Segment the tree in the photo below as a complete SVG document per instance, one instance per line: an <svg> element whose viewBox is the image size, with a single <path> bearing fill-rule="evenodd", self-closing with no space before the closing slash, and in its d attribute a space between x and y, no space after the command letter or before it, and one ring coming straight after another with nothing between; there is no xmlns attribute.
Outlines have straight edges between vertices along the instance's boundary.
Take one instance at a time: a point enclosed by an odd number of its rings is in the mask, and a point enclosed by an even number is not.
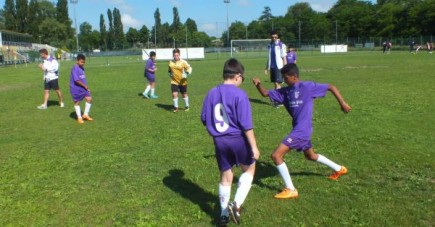
<svg viewBox="0 0 435 227"><path fill-rule="evenodd" d="M185 23L185 27L186 26L189 33L196 32L198 31L196 22L192 19L188 18Z"/></svg>
<svg viewBox="0 0 435 227"><path fill-rule="evenodd" d="M5 26L5 27L7 30L16 31L17 27L16 17L15 4L14 0L5 0L4 10Z"/></svg>
<svg viewBox="0 0 435 227"><path fill-rule="evenodd" d="M134 48L135 43L137 43L139 41L140 35L138 31L136 30L138 29L133 28L129 28L129 29L126 34L126 41L130 43L132 48Z"/></svg>
<svg viewBox="0 0 435 227"><path fill-rule="evenodd" d="M145 43L150 44L147 42L149 42L151 35L149 30L144 24L139 31L139 42L141 42L143 46Z"/></svg>
<svg viewBox="0 0 435 227"><path fill-rule="evenodd" d="M57 21L66 25L67 31L66 31L69 35L71 38L74 34L71 24L72 26L72 20L70 20L68 12L68 4L67 0L59 0L57 1L56 10L56 17Z"/></svg>
<svg viewBox="0 0 435 227"><path fill-rule="evenodd" d="M4 14L4 10L0 9L0 29L5 29L5 21Z"/></svg>
<svg viewBox="0 0 435 227"><path fill-rule="evenodd" d="M103 14L101 14L100 17L100 39L99 43L100 49L105 50L107 49L107 31Z"/></svg>
<svg viewBox="0 0 435 227"><path fill-rule="evenodd" d="M66 25L63 24L58 22L55 18L45 18L39 26L39 30L41 31L41 37L43 42L49 44L53 46L65 46L69 44L68 41L68 37L69 39L67 32Z"/></svg>
<svg viewBox="0 0 435 227"><path fill-rule="evenodd" d="M22 33L26 33L27 32L28 24L28 17L27 19L28 11L28 4L27 0L16 0L16 12L17 26L17 30L15 30Z"/></svg>
<svg viewBox="0 0 435 227"><path fill-rule="evenodd" d="M99 47L99 39L100 41L99 32L97 31L93 31L92 26L87 22L85 22L80 25L80 37L79 35L81 49L85 51L91 51Z"/></svg>
<svg viewBox="0 0 435 227"><path fill-rule="evenodd" d="M113 50L114 48L114 44L115 40L114 39L114 34L113 17L112 12L109 8L107 12L109 28L109 29L107 37L107 47L109 50Z"/></svg>
<svg viewBox="0 0 435 227"><path fill-rule="evenodd" d="M245 39L247 35L247 27L241 22L237 21L233 23L232 23L229 29L230 30L231 38L232 39L234 40L239 39Z"/></svg>
<svg viewBox="0 0 435 227"><path fill-rule="evenodd" d="M33 36L33 40L39 42L39 37L41 34L41 32L39 30L39 25L41 24L42 20L42 19L39 14L40 10L39 4L38 0L30 0L29 5L28 15L29 25L27 31L27 32Z"/></svg>
<svg viewBox="0 0 435 227"><path fill-rule="evenodd" d="M122 49L125 41L125 38L123 28L123 24L122 24L120 11L116 8L114 8L113 13L113 21L114 35L115 45L116 49Z"/></svg>
<svg viewBox="0 0 435 227"><path fill-rule="evenodd" d="M158 40L160 43L163 38L161 34L163 34L161 28L161 19L160 15L159 8L157 8L154 14L154 16L155 22L152 30L152 34L154 37L155 42L154 44L156 48Z"/></svg>

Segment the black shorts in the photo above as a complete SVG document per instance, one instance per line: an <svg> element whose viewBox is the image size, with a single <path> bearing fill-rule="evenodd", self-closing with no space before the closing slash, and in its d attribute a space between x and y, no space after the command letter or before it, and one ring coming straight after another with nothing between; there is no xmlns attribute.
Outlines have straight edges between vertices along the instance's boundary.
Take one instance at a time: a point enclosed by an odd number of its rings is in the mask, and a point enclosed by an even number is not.
<svg viewBox="0 0 435 227"><path fill-rule="evenodd" d="M171 84L171 91L174 92L179 92L183 94L187 93L187 85L179 85Z"/></svg>
<svg viewBox="0 0 435 227"><path fill-rule="evenodd" d="M59 90L58 79L53 79L55 80L51 80L47 82L48 81L44 81L44 89L47 90L53 89L54 90Z"/></svg>
<svg viewBox="0 0 435 227"><path fill-rule="evenodd" d="M280 69L276 68L271 68L270 71L270 78L271 82L276 83L282 83L283 81L282 75L281 74Z"/></svg>

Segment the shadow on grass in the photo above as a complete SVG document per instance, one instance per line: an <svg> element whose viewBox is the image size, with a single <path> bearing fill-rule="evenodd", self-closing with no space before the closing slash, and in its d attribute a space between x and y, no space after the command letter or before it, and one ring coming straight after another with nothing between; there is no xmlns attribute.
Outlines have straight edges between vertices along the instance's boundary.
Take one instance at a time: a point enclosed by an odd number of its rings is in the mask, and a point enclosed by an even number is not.
<svg viewBox="0 0 435 227"><path fill-rule="evenodd" d="M255 184L261 187L270 189L271 190L278 190L280 189L262 182L264 180L271 177L279 177L281 180L281 177L275 165L273 164L261 161L257 161L256 168L255 176L253 182L253 184ZM324 177L324 175L317 173L301 171L303 172L291 172L290 168L290 173L292 177L301 176L319 176ZM284 187L284 183L282 182L283 187Z"/></svg>
<svg viewBox="0 0 435 227"><path fill-rule="evenodd" d="M59 101L49 100L48 99L47 106L47 107L54 106L60 106Z"/></svg>
<svg viewBox="0 0 435 227"><path fill-rule="evenodd" d="M254 103L261 104L269 105L270 107L270 102L268 102L258 99L249 98L250 102Z"/></svg>
<svg viewBox="0 0 435 227"><path fill-rule="evenodd" d="M184 177L184 172L179 169L173 169L169 171L169 175L163 179L163 183L169 188L180 195L184 198L188 199L192 202L200 207L202 211L209 215L212 218L214 223L217 223L220 212L220 205L216 203L219 201L218 196L206 191L190 180L185 178ZM211 204L215 204L213 208Z"/></svg>
<svg viewBox="0 0 435 227"><path fill-rule="evenodd" d="M158 106L157 107L168 111L172 111L173 110L173 106L168 104L160 104L158 103L154 105Z"/></svg>

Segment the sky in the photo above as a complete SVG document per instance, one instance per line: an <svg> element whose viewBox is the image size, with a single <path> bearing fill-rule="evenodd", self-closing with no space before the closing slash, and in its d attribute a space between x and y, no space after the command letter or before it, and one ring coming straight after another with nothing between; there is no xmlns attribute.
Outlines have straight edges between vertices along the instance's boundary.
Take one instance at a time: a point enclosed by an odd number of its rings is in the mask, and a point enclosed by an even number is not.
<svg viewBox="0 0 435 227"><path fill-rule="evenodd" d="M154 24L154 12L159 9L162 23L167 23L172 24L173 18L173 6L178 9L180 20L184 24L189 17L196 22L199 31L205 32L210 36L220 37L227 27L227 16L230 23L237 21L247 24L252 21L258 19L262 14L266 6L270 7L273 16L284 16L289 6L302 2L308 2L313 10L320 12L327 12L337 0L305 0L301 1L293 0L229 0L229 3L225 3L224 0L77 0L77 4L69 4L69 15L73 22L73 27L77 18L77 26L84 22L88 22L94 30L99 30L99 25L100 15L103 14L107 25L107 11L116 8L120 11L125 32L130 28L140 29L145 24L149 30ZM1 7L3 8L5 0L0 0ZM55 0L49 0L55 2Z"/></svg>
<svg viewBox="0 0 435 227"><path fill-rule="evenodd" d="M313 10L321 12L325 12L331 8L336 1L334 0L307 0L303 1L289 0L229 0L229 3L225 3L224 0L79 0L76 5L69 4L69 14L73 21L73 27L76 17L78 26L85 21L91 24L94 30L99 30L99 22L100 16L102 13L107 24L107 10L116 8L120 10L122 22L125 32L131 27L139 30L145 24L149 30L154 26L154 13L158 7L160 13L162 24L167 22L172 25L173 17L173 7L177 7L181 23L185 23L188 18L193 19L196 23L199 31L205 32L210 36L220 37L227 27L227 14L229 23L239 21L246 24L260 17L266 6L270 7L273 16L284 16L289 6L299 2L308 2Z"/></svg>

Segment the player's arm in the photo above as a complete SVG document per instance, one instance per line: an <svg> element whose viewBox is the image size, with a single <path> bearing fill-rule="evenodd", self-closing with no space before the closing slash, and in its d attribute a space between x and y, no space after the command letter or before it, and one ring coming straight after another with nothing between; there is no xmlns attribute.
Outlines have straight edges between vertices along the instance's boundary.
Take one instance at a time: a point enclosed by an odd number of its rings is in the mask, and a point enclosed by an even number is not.
<svg viewBox="0 0 435 227"><path fill-rule="evenodd" d="M264 97L268 97L269 95L269 93L267 89L262 86L261 87L261 83L260 79L256 78L253 78L252 81L253 83L256 87L260 94Z"/></svg>
<svg viewBox="0 0 435 227"><path fill-rule="evenodd" d="M85 90L90 91L89 87L81 81L80 80L76 80L75 83L80 86L84 88Z"/></svg>
<svg viewBox="0 0 435 227"><path fill-rule="evenodd" d="M335 97L340 105L343 112L346 113L350 112L352 108L345 102L341 94L337 88L333 85L330 84L328 88L328 89Z"/></svg>
<svg viewBox="0 0 435 227"><path fill-rule="evenodd" d="M244 132L251 147L253 154L253 158L256 160L258 160L260 155L260 153L256 143L256 140L253 129L249 129L251 130L244 131Z"/></svg>

